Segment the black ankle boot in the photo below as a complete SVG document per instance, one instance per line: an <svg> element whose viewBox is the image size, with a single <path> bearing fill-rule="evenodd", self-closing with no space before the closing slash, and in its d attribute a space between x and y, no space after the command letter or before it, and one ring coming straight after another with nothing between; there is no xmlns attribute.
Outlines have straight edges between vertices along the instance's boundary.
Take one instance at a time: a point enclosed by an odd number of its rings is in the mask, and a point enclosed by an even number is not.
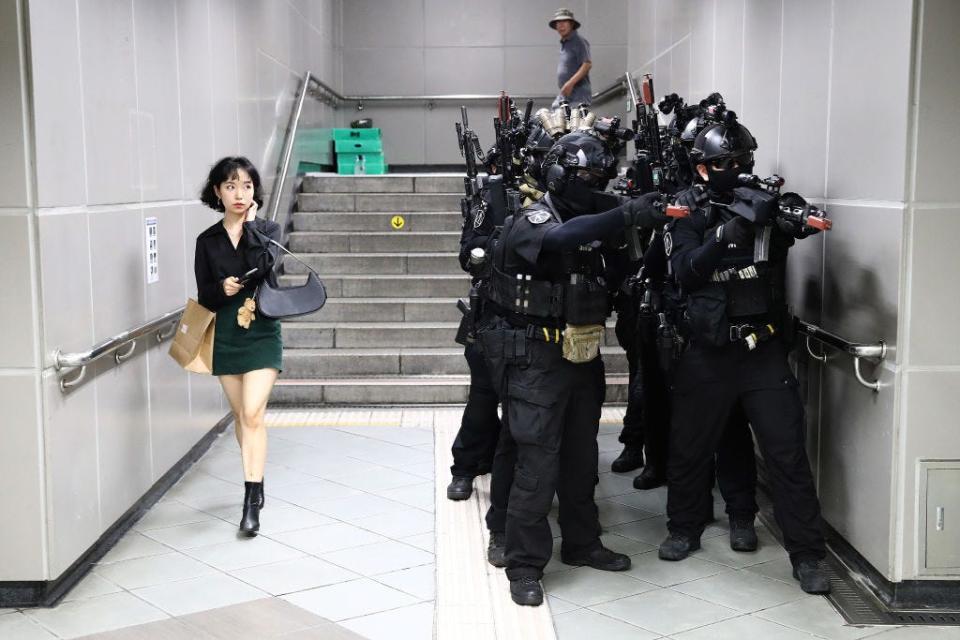
<svg viewBox="0 0 960 640"><path fill-rule="evenodd" d="M641 446L626 445L620 454L611 464L611 471L621 473L631 471L641 467L644 463L643 450Z"/></svg>
<svg viewBox="0 0 960 640"><path fill-rule="evenodd" d="M262 511L265 507L265 498L264 479L262 478L260 482L260 505L259 507Z"/></svg>
<svg viewBox="0 0 960 640"><path fill-rule="evenodd" d="M263 482L245 482L245 493L242 517L239 529L241 533L249 537L255 537L260 528L259 515L261 502L263 498Z"/></svg>

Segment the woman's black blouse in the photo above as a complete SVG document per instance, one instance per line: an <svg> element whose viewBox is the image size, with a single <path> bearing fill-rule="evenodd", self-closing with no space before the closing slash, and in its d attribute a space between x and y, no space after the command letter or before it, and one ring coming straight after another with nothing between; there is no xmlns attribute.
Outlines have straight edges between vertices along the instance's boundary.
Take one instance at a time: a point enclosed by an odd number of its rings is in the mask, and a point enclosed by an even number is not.
<svg viewBox="0 0 960 640"><path fill-rule="evenodd" d="M231 275L240 278L251 269L256 268L256 273L249 277L243 290L235 295L252 296L257 287L267 275L273 285L275 277L272 271L279 251L275 246L259 236L254 230L275 241L280 241L280 227L277 223L263 219L243 223L243 233L235 250L223 223L219 221L201 233L197 238L195 256L195 271L199 304L214 312L231 299L223 292L222 281Z"/></svg>

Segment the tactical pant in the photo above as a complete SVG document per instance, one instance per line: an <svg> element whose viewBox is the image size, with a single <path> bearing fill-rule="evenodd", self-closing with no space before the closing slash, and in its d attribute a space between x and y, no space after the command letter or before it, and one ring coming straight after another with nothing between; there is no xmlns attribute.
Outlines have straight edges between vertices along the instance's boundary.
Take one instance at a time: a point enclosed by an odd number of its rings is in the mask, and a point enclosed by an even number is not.
<svg viewBox="0 0 960 640"><path fill-rule="evenodd" d="M673 405L668 472L668 527L671 532L698 538L706 525L701 516L709 506L712 463L735 405L738 401L753 430L767 467L776 518L784 536L784 545L793 561L823 558L825 550L819 504L805 448L804 414L796 379L789 369L783 344L776 340L762 343L753 352L737 342L718 349L693 345L680 359L673 384Z"/></svg>
<svg viewBox="0 0 960 640"><path fill-rule="evenodd" d="M618 343L625 351L628 364L628 377L627 404L623 420L623 426L618 441L627 446L643 449L644 441L644 407L642 394L643 388L638 382L641 365L640 337L637 330L637 320L636 315L626 310L618 310L615 331Z"/></svg>
<svg viewBox="0 0 960 640"><path fill-rule="evenodd" d="M725 511L728 516L751 521L758 511L756 500L756 467L753 438L746 417L740 404L736 403L732 410L716 453L716 482L725 504Z"/></svg>
<svg viewBox="0 0 960 640"><path fill-rule="evenodd" d="M490 484L490 504L485 518L487 529L492 533L505 533L506 527L507 511L517 458L517 446L510 432L509 425L509 419L505 407L503 419L503 424L493 461Z"/></svg>
<svg viewBox="0 0 960 640"><path fill-rule="evenodd" d="M481 352L474 343L466 345L464 354L470 370L470 388L460 427L452 447L453 461L451 468L451 474L456 477L474 477L490 470L501 429L501 422L497 412L499 403L497 391Z"/></svg>
<svg viewBox="0 0 960 640"><path fill-rule="evenodd" d="M543 569L552 555L553 539L547 518L555 493L559 500L559 522L563 538L562 553L577 554L588 552L600 546L600 527L594 493L598 469L598 451L597 438L601 408L605 391L604 365L600 356L588 363L574 364L562 359L562 351L559 345L526 339L526 358L517 358L506 366L505 412L510 433L516 445L517 461L507 509L506 530L507 577L511 579L527 576L541 577Z"/></svg>
<svg viewBox="0 0 960 640"><path fill-rule="evenodd" d="M669 372L663 368L658 348L657 333L658 320L652 314L638 317L637 328L638 371L636 381L638 401L643 407L642 427L646 464L658 470L662 473L666 471L668 452L668 437L671 411L668 381Z"/></svg>

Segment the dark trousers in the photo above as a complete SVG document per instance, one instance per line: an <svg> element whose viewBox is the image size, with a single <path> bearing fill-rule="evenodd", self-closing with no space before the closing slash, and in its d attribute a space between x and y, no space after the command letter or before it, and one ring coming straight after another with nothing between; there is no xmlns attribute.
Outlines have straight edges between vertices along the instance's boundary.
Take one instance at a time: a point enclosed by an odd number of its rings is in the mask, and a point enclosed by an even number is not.
<svg viewBox="0 0 960 640"><path fill-rule="evenodd" d="M728 516L740 519L752 520L759 510L756 501L756 467L753 438L746 417L740 404L736 403L732 410L716 453L716 482L725 504L725 511Z"/></svg>
<svg viewBox="0 0 960 640"><path fill-rule="evenodd" d="M497 412L499 403L497 391L481 352L474 344L467 344L464 354L469 366L471 381L469 393L459 430L452 447L453 461L451 472L452 476L472 478L490 470L501 429L501 422Z"/></svg>
<svg viewBox="0 0 960 640"><path fill-rule="evenodd" d="M819 505L805 447L804 416L795 378L788 368L785 349L779 341L769 341L750 351L738 343L719 348L693 346L681 357L674 380L673 406L668 473L668 527L671 532L698 538L705 527L702 515L709 507L714 453L718 450L732 411L738 402L752 428L767 466L776 519L784 535L784 544L793 561L824 558L825 549Z"/></svg>
<svg viewBox="0 0 960 640"><path fill-rule="evenodd" d="M640 339L637 330L636 315L626 310L618 310L615 331L618 343L625 352L628 364L628 376L627 403L623 421L623 426L618 440L626 446L640 448L644 447L644 427L643 423L644 411L642 392L642 385L637 381L641 366Z"/></svg>
<svg viewBox="0 0 960 640"><path fill-rule="evenodd" d="M605 388L603 361L599 357L588 363L574 364L563 359L560 345L526 340L526 361L508 363L506 369L505 412L508 416L507 424L516 447L517 461L507 509L506 530L507 577L513 579L523 576L540 577L552 554L553 539L547 518L555 493L559 501L559 522L563 538L562 552L576 554L597 548L600 544L600 527L594 493L598 463L597 433Z"/></svg>
<svg viewBox="0 0 960 640"><path fill-rule="evenodd" d="M492 533L504 533L506 529L507 510L517 459L517 446L510 432L509 425L509 419L506 409L504 409L503 424L493 461L490 483L490 504L485 519L488 530Z"/></svg>

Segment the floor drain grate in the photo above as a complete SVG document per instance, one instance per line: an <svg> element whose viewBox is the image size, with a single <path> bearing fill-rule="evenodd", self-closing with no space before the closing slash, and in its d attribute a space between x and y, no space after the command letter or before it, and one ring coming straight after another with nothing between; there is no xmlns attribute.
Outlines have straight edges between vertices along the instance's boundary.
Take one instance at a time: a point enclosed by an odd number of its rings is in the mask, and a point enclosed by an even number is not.
<svg viewBox="0 0 960 640"><path fill-rule="evenodd" d="M899 624L914 625L960 625L960 612L936 612L914 611L891 611L890 614L894 621Z"/></svg>

